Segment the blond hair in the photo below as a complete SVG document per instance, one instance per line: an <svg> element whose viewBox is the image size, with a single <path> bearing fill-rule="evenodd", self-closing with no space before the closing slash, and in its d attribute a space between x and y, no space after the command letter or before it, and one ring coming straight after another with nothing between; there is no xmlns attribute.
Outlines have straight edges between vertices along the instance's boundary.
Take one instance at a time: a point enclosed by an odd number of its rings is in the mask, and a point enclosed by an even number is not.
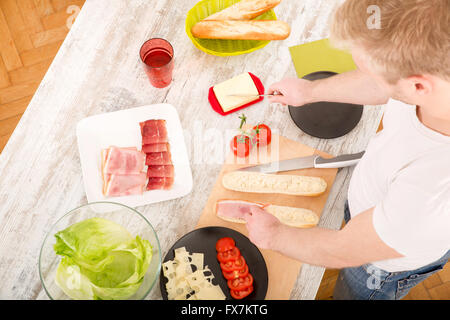
<svg viewBox="0 0 450 320"><path fill-rule="evenodd" d="M403 78L414 75L430 74L450 80L450 0L348 0L336 10L331 26L331 41L335 46L346 49L350 49L354 46L361 47L367 52L371 65L380 69L387 81L394 83ZM371 18L376 17L370 13L373 8L377 9L380 18L378 28L371 25Z"/></svg>

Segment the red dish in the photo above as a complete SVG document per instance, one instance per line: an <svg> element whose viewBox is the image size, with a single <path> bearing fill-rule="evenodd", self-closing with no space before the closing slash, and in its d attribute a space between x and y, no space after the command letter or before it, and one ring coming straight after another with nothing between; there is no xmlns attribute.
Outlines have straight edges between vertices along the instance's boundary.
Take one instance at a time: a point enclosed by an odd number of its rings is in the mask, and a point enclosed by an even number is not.
<svg viewBox="0 0 450 320"><path fill-rule="evenodd" d="M248 107L263 100L264 98L265 97L261 97L257 100L251 102L240 107L227 112L224 112L217 99L214 92L213 88L212 86L209 90L209 92L208 99L213 110L223 116L233 113ZM265 89L260 79L253 74L249 72L248 72L254 82L259 94L261 94L261 95L265 93Z"/></svg>

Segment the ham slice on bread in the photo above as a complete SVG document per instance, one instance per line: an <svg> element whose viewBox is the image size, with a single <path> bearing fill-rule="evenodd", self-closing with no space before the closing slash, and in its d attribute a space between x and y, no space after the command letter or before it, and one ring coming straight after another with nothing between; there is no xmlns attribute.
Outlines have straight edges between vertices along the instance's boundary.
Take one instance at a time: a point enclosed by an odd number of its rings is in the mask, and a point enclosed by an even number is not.
<svg viewBox="0 0 450 320"><path fill-rule="evenodd" d="M113 197L140 194L142 194L144 189L147 178L145 172L138 174L122 175L118 175L112 174L105 188L105 195Z"/></svg>
<svg viewBox="0 0 450 320"><path fill-rule="evenodd" d="M138 151L136 147L128 148L109 147L111 148L101 150L101 160L102 158L101 170L103 182L103 189L102 191L104 195L113 197L118 196L123 196L135 194L142 194L146 184L147 177L145 172L143 172L145 167L145 153Z"/></svg>
<svg viewBox="0 0 450 320"><path fill-rule="evenodd" d="M219 200L216 204L216 215L220 218L227 221L237 223L247 223L244 219L245 213L251 213L250 207L255 206L262 208L279 219L281 223L289 226L303 228L317 225L319 218L316 213L308 209L271 205L241 200Z"/></svg>
<svg viewBox="0 0 450 320"><path fill-rule="evenodd" d="M118 174L122 175L133 174L137 174L143 171L145 166L145 154L135 148L124 148L110 147L106 154L106 158L103 169L104 174Z"/></svg>

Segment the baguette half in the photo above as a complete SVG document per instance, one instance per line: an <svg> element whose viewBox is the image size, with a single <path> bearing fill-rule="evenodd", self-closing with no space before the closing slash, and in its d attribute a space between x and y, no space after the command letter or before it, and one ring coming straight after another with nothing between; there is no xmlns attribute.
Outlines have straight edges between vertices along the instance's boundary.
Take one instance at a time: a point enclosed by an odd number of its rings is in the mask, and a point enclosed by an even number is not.
<svg viewBox="0 0 450 320"><path fill-rule="evenodd" d="M251 206L257 206L265 209L269 213L275 216L282 223L291 227L304 228L316 226L319 221L319 218L315 212L311 210L303 208L297 208L284 206L270 205L266 205L259 203L242 200L219 200L216 204L216 215L220 218L226 221L236 223L245 224L246 222L242 217L245 212L249 212Z"/></svg>
<svg viewBox="0 0 450 320"><path fill-rule="evenodd" d="M316 177L293 175L286 175L266 174L254 172L240 171L235 171L226 174L223 176L222 183L223 187L230 190L242 192L261 193L272 193L305 196L317 196L322 194L326 191L327 185L326 181L322 178Z"/></svg>
<svg viewBox="0 0 450 320"><path fill-rule="evenodd" d="M290 26L285 22L277 20L251 20L247 21L229 20L223 20L219 21L215 20L207 21L203 20L195 24L191 29L191 31L194 37L208 39L219 39L242 40L282 40L287 38L290 34Z"/></svg>
<svg viewBox="0 0 450 320"><path fill-rule="evenodd" d="M241 1L221 11L215 13L211 15L203 20L250 20L268 11L278 5L282 0L241 0Z"/></svg>

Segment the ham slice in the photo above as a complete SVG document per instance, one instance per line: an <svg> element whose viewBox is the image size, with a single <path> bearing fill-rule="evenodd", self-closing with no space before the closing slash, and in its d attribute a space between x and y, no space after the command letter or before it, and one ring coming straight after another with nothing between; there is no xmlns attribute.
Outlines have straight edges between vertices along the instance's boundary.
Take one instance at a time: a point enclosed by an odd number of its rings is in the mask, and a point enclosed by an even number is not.
<svg viewBox="0 0 450 320"><path fill-rule="evenodd" d="M153 152L155 153L150 153L146 154L146 159L145 164L149 166L156 165L170 165L172 164L170 152Z"/></svg>
<svg viewBox="0 0 450 320"><path fill-rule="evenodd" d="M168 142L168 138L166 126L166 120L149 120L140 123L142 139L142 145L151 144L155 144L164 143Z"/></svg>
<svg viewBox="0 0 450 320"><path fill-rule="evenodd" d="M170 148L166 126L166 121L159 119L152 119L140 123L140 126L142 138L142 150L146 155L145 163L148 167L146 176L148 177L147 190L168 189L172 187L174 180L174 168L171 157Z"/></svg>
<svg viewBox="0 0 450 320"><path fill-rule="evenodd" d="M116 196L125 196L129 195L142 194L147 178L145 172L139 174L119 175L112 174L106 186L105 191L105 195L113 197Z"/></svg>
<svg viewBox="0 0 450 320"><path fill-rule="evenodd" d="M161 152L166 152L170 150L169 145L168 143L156 143L152 144L147 144L142 146L142 152L146 153Z"/></svg>
<svg viewBox="0 0 450 320"><path fill-rule="evenodd" d="M102 161L102 168L101 170L103 182L103 194L110 197L131 195L138 194L142 194L146 184L147 177L144 171L145 163L145 153L138 151L136 147L126 148L111 147L107 149L103 149L101 153Z"/></svg>
<svg viewBox="0 0 450 320"><path fill-rule="evenodd" d="M124 175L131 174L138 174L144 170L145 162L145 153L139 151L135 148L123 148L111 147L106 153L106 160L103 167L103 174L107 175L108 174Z"/></svg>
<svg viewBox="0 0 450 320"><path fill-rule="evenodd" d="M149 165L148 168L147 173L147 177L173 177L174 175L174 166L172 165Z"/></svg>
<svg viewBox="0 0 450 320"><path fill-rule="evenodd" d="M175 179L172 177L150 177L148 180L147 188L145 189L149 190L153 190L162 189L166 190L171 188Z"/></svg>
<svg viewBox="0 0 450 320"><path fill-rule="evenodd" d="M241 200L219 200L216 204L216 213L219 217L224 218L229 221L238 222L242 222L245 213L250 213L250 207L255 205L264 208L265 204L253 202Z"/></svg>

